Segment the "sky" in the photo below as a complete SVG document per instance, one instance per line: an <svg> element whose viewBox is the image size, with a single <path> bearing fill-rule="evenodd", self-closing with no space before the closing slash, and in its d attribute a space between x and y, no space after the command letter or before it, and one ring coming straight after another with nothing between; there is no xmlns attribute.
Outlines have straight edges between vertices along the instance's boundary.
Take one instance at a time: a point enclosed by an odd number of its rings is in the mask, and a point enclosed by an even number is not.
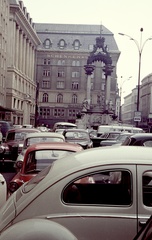
<svg viewBox="0 0 152 240"><path fill-rule="evenodd" d="M130 93L134 87L135 88L138 83L139 61L139 53L142 48L141 61L141 66L140 70L141 74L141 80L149 74L152 73L152 63L151 59L152 53L152 40L146 40L152 36L152 0L93 0L95 1L87 0L64 0L66 1L60 0L56 1L52 0L22 0L34 23L53 23L76 24L92 24L103 25L112 32L121 53L117 65L117 74L118 86L122 88L122 98ZM131 41L129 37L120 35L117 33L123 33L134 39L136 41ZM139 31L142 27L144 32Z"/></svg>

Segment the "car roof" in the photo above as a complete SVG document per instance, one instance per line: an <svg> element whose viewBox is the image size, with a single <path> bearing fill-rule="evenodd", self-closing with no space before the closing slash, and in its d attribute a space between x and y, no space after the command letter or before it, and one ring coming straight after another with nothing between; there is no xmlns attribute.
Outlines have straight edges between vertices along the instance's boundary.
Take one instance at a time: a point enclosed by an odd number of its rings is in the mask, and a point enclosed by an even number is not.
<svg viewBox="0 0 152 240"><path fill-rule="evenodd" d="M67 165L73 167L71 166L76 167L80 169L85 166L86 168L92 166L99 166L105 164L139 164L137 163L144 164L151 164L152 166L152 148L150 147L136 146L117 146L113 145L115 146L110 146L94 148L87 150L85 150L72 156L65 159ZM73 157L75 161L71 160ZM63 165L65 164L64 162Z"/></svg>
<svg viewBox="0 0 152 240"><path fill-rule="evenodd" d="M88 131L84 129L77 129L79 128L75 129L70 129L72 128L68 129L64 129L64 132L72 132L70 131L75 132L81 132L79 131L84 132L88 133Z"/></svg>
<svg viewBox="0 0 152 240"><path fill-rule="evenodd" d="M54 138L54 137L63 139L64 140L65 139L63 135L59 133L51 132L43 132L39 131L41 132L29 133L27 134L25 138L25 139L29 138L44 137L50 137Z"/></svg>
<svg viewBox="0 0 152 240"><path fill-rule="evenodd" d="M147 138L152 138L152 133L135 133L131 135L130 138L136 138L136 139L140 138L149 139Z"/></svg>
<svg viewBox="0 0 152 240"><path fill-rule="evenodd" d="M50 149L63 150L74 151L78 152L76 151L81 151L84 149L78 144L76 144L64 142L43 142L39 143L33 144L32 145L28 147L26 152L27 154L32 151L41 150Z"/></svg>
<svg viewBox="0 0 152 240"><path fill-rule="evenodd" d="M8 129L8 133L13 132L39 132L41 131L35 128L14 128L9 130Z"/></svg>

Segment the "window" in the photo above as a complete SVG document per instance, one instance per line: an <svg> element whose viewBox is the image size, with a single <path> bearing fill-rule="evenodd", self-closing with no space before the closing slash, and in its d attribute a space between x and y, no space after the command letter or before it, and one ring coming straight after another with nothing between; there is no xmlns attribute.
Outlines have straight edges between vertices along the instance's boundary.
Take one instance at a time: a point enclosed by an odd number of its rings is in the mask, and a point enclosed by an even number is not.
<svg viewBox="0 0 152 240"><path fill-rule="evenodd" d="M72 82L72 89L78 90L79 88L79 83L77 82Z"/></svg>
<svg viewBox="0 0 152 240"><path fill-rule="evenodd" d="M57 103L63 103L63 95L62 94L58 94L57 97Z"/></svg>
<svg viewBox="0 0 152 240"><path fill-rule="evenodd" d="M92 45L91 43L88 47L89 50L92 51L93 51L94 47L93 43Z"/></svg>
<svg viewBox="0 0 152 240"><path fill-rule="evenodd" d="M48 102L48 94L46 93L43 94L42 102Z"/></svg>
<svg viewBox="0 0 152 240"><path fill-rule="evenodd" d="M50 59L44 59L44 63L43 61L44 65L50 65L51 62Z"/></svg>
<svg viewBox="0 0 152 240"><path fill-rule="evenodd" d="M46 39L44 42L44 44L43 44L46 49L49 49L52 45L50 39Z"/></svg>
<svg viewBox="0 0 152 240"><path fill-rule="evenodd" d="M72 62L72 66L80 66L80 61L75 60L73 61Z"/></svg>
<svg viewBox="0 0 152 240"><path fill-rule="evenodd" d="M58 60L57 65L65 65L65 60Z"/></svg>
<svg viewBox="0 0 152 240"><path fill-rule="evenodd" d="M60 89L64 89L64 82L62 81L57 81L57 88Z"/></svg>
<svg viewBox="0 0 152 240"><path fill-rule="evenodd" d="M60 49L64 49L67 45L64 39L61 39L58 44L58 45Z"/></svg>
<svg viewBox="0 0 152 240"><path fill-rule="evenodd" d="M58 71L58 77L65 77L65 74L64 69L59 68Z"/></svg>
<svg viewBox="0 0 152 240"><path fill-rule="evenodd" d="M149 172L145 172L143 175L143 201L144 205L151 207L152 207L152 171L147 171Z"/></svg>
<svg viewBox="0 0 152 240"><path fill-rule="evenodd" d="M75 180L71 183L68 186L64 191L63 194L63 199L66 203L83 204L89 205L93 204L108 205L112 206L113 205L120 205L118 206L125 205L129 205L133 202L131 197L132 193L131 180L131 175L129 171L126 171L118 169L119 170L104 171L87 175Z"/></svg>
<svg viewBox="0 0 152 240"><path fill-rule="evenodd" d="M40 108L40 115L43 116L50 116L50 109L48 108Z"/></svg>
<svg viewBox="0 0 152 240"><path fill-rule="evenodd" d="M43 80L42 83L42 88L50 88L50 82L45 80Z"/></svg>
<svg viewBox="0 0 152 240"><path fill-rule="evenodd" d="M43 70L43 76L48 77L50 76L50 70Z"/></svg>
<svg viewBox="0 0 152 240"><path fill-rule="evenodd" d="M81 45L79 40L75 40L73 44L74 50L79 50L79 49Z"/></svg>
<svg viewBox="0 0 152 240"><path fill-rule="evenodd" d="M73 71L72 74L72 78L79 78L80 77L80 73L77 71Z"/></svg>
<svg viewBox="0 0 152 240"><path fill-rule="evenodd" d="M75 94L73 94L72 99L72 103L77 103L77 95Z"/></svg>
<svg viewBox="0 0 152 240"><path fill-rule="evenodd" d="M57 117L57 116L64 117L65 115L65 109L55 108L54 111L54 116Z"/></svg>
<svg viewBox="0 0 152 240"><path fill-rule="evenodd" d="M74 109L70 109L69 111L68 109L68 113L69 117L76 117L77 112L78 111Z"/></svg>

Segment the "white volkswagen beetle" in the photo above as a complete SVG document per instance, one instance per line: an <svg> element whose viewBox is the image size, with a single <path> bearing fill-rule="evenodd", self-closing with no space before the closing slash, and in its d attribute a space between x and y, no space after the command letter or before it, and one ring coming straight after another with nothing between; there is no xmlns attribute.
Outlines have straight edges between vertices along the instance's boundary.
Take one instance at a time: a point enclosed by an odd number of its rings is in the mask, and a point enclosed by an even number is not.
<svg viewBox="0 0 152 240"><path fill-rule="evenodd" d="M119 239L128 240L132 240L137 233L150 217L152 210L152 148L124 146L114 146L112 147L101 147L83 151L79 153L73 154L63 159L55 161L53 165L46 168L31 180L20 187L7 201L0 211L0 239L5 240L18 239L16 240L35 239L41 239L45 240L54 239L59 240L63 239L70 240L74 239L81 240L99 240L103 239L114 240Z"/></svg>
<svg viewBox="0 0 152 240"><path fill-rule="evenodd" d="M6 181L3 175L1 173L0 176L0 208L3 206L6 201L7 197L7 186Z"/></svg>

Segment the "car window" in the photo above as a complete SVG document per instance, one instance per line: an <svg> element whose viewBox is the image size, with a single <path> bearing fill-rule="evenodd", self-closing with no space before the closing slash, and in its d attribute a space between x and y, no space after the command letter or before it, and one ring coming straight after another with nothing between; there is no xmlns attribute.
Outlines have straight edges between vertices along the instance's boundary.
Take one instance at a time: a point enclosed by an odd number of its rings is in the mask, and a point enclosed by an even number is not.
<svg viewBox="0 0 152 240"><path fill-rule="evenodd" d="M131 179L131 175L129 171L124 171L118 170L116 171L106 171L86 176L82 177L83 178L78 179L67 186L63 193L63 200L65 203L86 204L115 205L130 205L132 201L131 200L131 193L132 195L131 188L132 190L131 183L132 183Z"/></svg>
<svg viewBox="0 0 152 240"><path fill-rule="evenodd" d="M67 132L65 135L66 139L88 139L89 137L88 133L82 132Z"/></svg>
<svg viewBox="0 0 152 240"><path fill-rule="evenodd" d="M149 141L146 141L142 144L146 147L152 147L152 140L147 140Z"/></svg>
<svg viewBox="0 0 152 240"><path fill-rule="evenodd" d="M39 151L34 151L29 153L27 159L26 166L25 164L24 172L27 174L33 172L41 171L43 169L54 162L55 160L60 159L74 152L70 151L62 150L37 150Z"/></svg>
<svg viewBox="0 0 152 240"><path fill-rule="evenodd" d="M143 176L143 201L144 205L151 207L152 207L152 171L148 171L144 173Z"/></svg>
<svg viewBox="0 0 152 240"><path fill-rule="evenodd" d="M36 138L32 137L34 138L29 138L27 139L24 147L27 147L33 144L35 144L41 142L61 142L65 141L61 138L57 137L34 137Z"/></svg>

